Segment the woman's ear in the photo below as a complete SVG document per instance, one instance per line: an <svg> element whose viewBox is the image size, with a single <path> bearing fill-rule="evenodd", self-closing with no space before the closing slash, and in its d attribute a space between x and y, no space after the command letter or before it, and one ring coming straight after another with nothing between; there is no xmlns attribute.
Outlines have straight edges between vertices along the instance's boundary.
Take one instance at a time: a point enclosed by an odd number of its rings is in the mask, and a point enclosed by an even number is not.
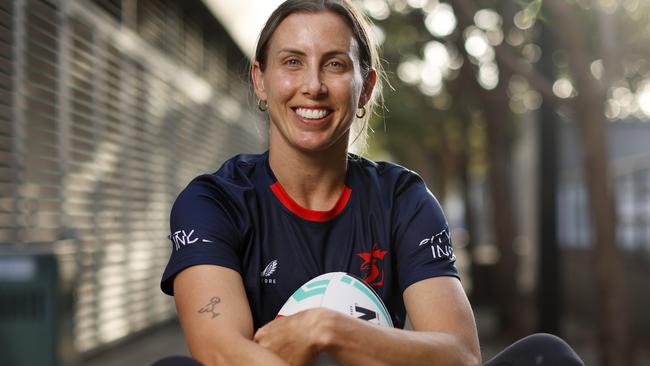
<svg viewBox="0 0 650 366"><path fill-rule="evenodd" d="M251 69L251 78L253 82L254 91L256 95L259 100L267 100L267 95L265 90L263 76L263 72L260 65L258 61L255 61Z"/></svg>
<svg viewBox="0 0 650 366"><path fill-rule="evenodd" d="M368 76L364 80L364 84L360 98L358 107L360 108L366 105L371 98L377 79L377 73L375 69L370 69Z"/></svg>

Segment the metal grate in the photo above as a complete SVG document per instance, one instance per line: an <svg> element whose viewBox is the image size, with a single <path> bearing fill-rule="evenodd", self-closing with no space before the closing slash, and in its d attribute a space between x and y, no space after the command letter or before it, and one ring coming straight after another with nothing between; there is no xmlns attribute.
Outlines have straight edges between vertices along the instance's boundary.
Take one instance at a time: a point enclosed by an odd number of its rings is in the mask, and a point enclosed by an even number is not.
<svg viewBox="0 0 650 366"><path fill-rule="evenodd" d="M56 260L52 253L23 250L17 251L4 251L0 253L0 340L0 365L23 366L34 365L51 366L59 364L56 349L59 342L58 311L58 305L63 298L58 291L58 281Z"/></svg>
<svg viewBox="0 0 650 366"><path fill-rule="evenodd" d="M45 303L46 305L45 293L42 289L28 288L26 289L4 288L0 285L0 321L42 321L45 317Z"/></svg>
<svg viewBox="0 0 650 366"><path fill-rule="evenodd" d="M93 3L104 11L112 17L118 22L122 20L122 0L92 0ZM138 0L127 0L128 3Z"/></svg>
<svg viewBox="0 0 650 366"><path fill-rule="evenodd" d="M13 7L11 2L0 2L0 242L8 242L14 240L14 227L15 223L14 210L14 200L10 198L14 193L14 189L12 169L13 162L12 155L12 144L13 128L12 124L13 94L14 84L13 80L14 46L13 37L14 31L13 18Z"/></svg>
<svg viewBox="0 0 650 366"><path fill-rule="evenodd" d="M169 209L178 192L198 173L215 171L221 162L237 152L259 152L266 147L260 116L245 111L251 110L248 87L237 72L245 69L245 58L200 1L117 0L107 1L62 0L19 0L0 3L0 247L49 247L57 253L64 287L74 288L73 332L76 349L82 353L95 350L175 315L171 299L160 293L158 283L171 246L167 240Z"/></svg>

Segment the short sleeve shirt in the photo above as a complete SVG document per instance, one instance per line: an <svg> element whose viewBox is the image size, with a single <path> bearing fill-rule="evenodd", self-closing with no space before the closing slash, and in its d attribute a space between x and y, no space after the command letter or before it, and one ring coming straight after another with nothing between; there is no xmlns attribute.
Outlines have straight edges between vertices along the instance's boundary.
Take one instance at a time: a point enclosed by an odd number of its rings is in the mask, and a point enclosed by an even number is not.
<svg viewBox="0 0 650 366"><path fill-rule="evenodd" d="M176 274L189 266L204 264L223 266L238 271L242 277L256 329L273 320L284 303L305 282L321 274L340 271L357 276L370 285L383 300L396 327L403 327L406 314L402 293L410 285L421 280L438 276L458 276L448 226L440 205L417 174L400 166L385 162L375 162L353 155L349 156L345 186L335 206L330 211L314 211L303 208L286 193L271 171L267 153L257 155L239 155L229 160L215 173L198 176L180 193L172 208L170 223L171 257L162 277L161 286L163 292L173 296L173 280Z"/></svg>

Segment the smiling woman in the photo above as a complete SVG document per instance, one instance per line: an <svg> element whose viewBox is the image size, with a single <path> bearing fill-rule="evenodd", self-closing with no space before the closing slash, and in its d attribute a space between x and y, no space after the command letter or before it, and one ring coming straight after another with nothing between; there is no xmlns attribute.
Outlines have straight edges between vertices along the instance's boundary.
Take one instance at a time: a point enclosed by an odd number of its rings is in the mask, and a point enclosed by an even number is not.
<svg viewBox="0 0 650 366"><path fill-rule="evenodd" d="M351 30L340 16L332 12L317 13L297 13L287 17L280 23L267 43L262 58L253 64L252 76L257 96L267 104L270 118L270 160L272 167L278 157L276 152L281 152L284 158L295 149L299 153L328 152L343 157L347 152L351 124L358 109L364 108L371 95L376 78L374 69L366 70L367 79L363 78L360 67L359 47ZM332 28L341 29L341 32L330 32Z"/></svg>
<svg viewBox="0 0 650 366"><path fill-rule="evenodd" d="M354 87L353 93L363 92L361 100L358 96L351 99L359 104L346 109L362 108L356 115L359 120L356 126L351 127L356 133L351 140L345 136L348 143L357 143L362 146L365 142L368 120L374 107L381 98L381 66L379 62L378 47L366 17L346 2L324 2L311 1L293 2L289 1L282 4L273 14L261 32L251 70L252 81L261 103L266 105L267 101L264 85L257 82L260 75L283 77L277 73L292 70L293 87L297 87L296 82L303 82L303 87L309 87L304 82L313 82L311 86L321 99L324 95L323 90L331 84L334 89L330 95L341 98L340 89ZM294 107L294 111L309 119L322 118L333 112L310 101L304 108ZM292 17L285 22L285 18L295 13L301 13L301 17ZM341 29L345 34L334 34L330 29ZM329 13L322 17L314 15L325 10ZM309 72L316 78L305 80ZM289 34L296 30L303 30L298 34ZM281 70L279 63L283 63L287 67ZM309 18L318 18L314 24ZM270 121L274 122L272 110ZM267 72L267 67L271 67L271 73ZM326 46L334 47L327 51ZM315 69L323 73L314 73ZM303 79L297 80L300 75ZM311 59L307 59L308 53Z"/></svg>
<svg viewBox="0 0 650 366"><path fill-rule="evenodd" d="M171 233L192 233L192 245L175 245L161 283L162 291L175 297L178 313L192 356L206 365L226 364L305 365L323 351L344 364L376 364L479 365L480 357L476 328L469 302L459 282L448 225L440 206L417 173L388 162L374 162L349 153L353 124L358 123L363 131L379 88L377 46L370 36L369 22L346 0L287 0L274 11L262 31L250 73L259 109L269 115L269 151L259 155L239 155L226 162L216 173L196 177L178 197L171 212ZM288 298L307 281L328 272L344 272L365 281L385 304L393 328L387 328L326 308L309 309L288 316L276 317ZM414 331L403 330L407 309Z"/></svg>

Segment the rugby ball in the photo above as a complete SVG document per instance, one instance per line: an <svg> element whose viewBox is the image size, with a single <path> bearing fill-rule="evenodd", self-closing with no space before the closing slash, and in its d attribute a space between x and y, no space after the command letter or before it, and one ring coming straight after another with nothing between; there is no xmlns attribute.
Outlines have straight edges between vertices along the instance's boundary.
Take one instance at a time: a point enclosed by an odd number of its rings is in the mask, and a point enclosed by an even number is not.
<svg viewBox="0 0 650 366"><path fill-rule="evenodd" d="M381 299L370 286L361 280L343 272L331 272L316 277L310 280L293 293L280 310L277 316L288 316L304 310L320 307L331 309L369 322L380 326L393 328L393 324L390 316ZM311 365L336 365L336 361L326 353L322 353Z"/></svg>
<svg viewBox="0 0 650 366"><path fill-rule="evenodd" d="M316 277L306 283L293 293L280 310L277 316L288 316L307 309L323 307L341 312L360 319L368 321L374 324L386 327L393 327L391 318L381 299L370 286L355 277L342 272L331 272Z"/></svg>

